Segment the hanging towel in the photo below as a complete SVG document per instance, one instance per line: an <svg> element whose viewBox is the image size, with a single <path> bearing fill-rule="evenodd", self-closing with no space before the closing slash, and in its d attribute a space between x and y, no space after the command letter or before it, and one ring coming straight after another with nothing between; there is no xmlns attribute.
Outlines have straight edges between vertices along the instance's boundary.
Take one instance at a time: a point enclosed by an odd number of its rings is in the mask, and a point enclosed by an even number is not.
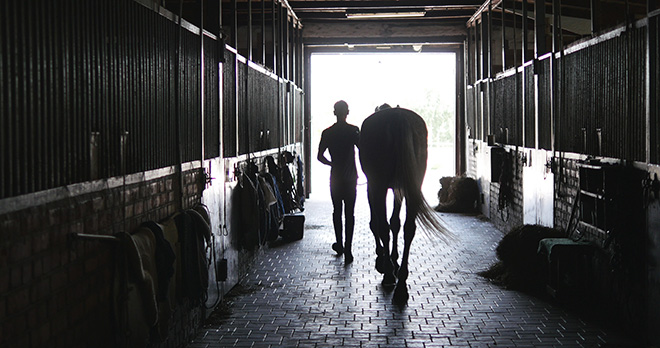
<svg viewBox="0 0 660 348"><path fill-rule="evenodd" d="M170 300L170 284L175 270L174 265L176 257L175 253L172 247L165 237L164 232L164 226L153 221L149 221L142 224L141 226L148 228L153 232L155 239L156 246L155 255L156 268L158 273L157 292L158 314L158 322L155 328L153 337L162 342L166 340L169 332L169 326L172 310L172 306Z"/></svg>
<svg viewBox="0 0 660 348"><path fill-rule="evenodd" d="M146 316L152 326L154 326L158 319L157 292L158 280L158 276L155 258L156 250L156 241L153 233L149 228L142 227L130 236L133 242L128 248L135 246L134 250L129 251L128 256L128 266L136 272L140 274L139 276L143 281L140 289L144 300Z"/></svg>
<svg viewBox="0 0 660 348"><path fill-rule="evenodd" d="M240 176L239 184L237 185L233 194L238 204L234 205L236 208L235 213L238 217L239 222L237 238L239 247L243 249L253 249L259 245L259 236L260 222L258 200L258 193L256 185L246 174Z"/></svg>
<svg viewBox="0 0 660 348"><path fill-rule="evenodd" d="M160 301L164 301L168 299L169 295L169 284L174 274L174 264L176 256L170 243L166 239L164 235L164 226L152 221L148 221L140 225L149 229L150 229L154 236L155 240L155 261L158 274L158 290L157 299Z"/></svg>
<svg viewBox="0 0 660 348"><path fill-rule="evenodd" d="M206 262L205 241L210 240L210 227L199 213L193 210L187 210L176 216L175 219L179 235L179 239L181 247L181 267L182 295L188 298L195 304L199 304L206 294L206 290L208 286L208 267Z"/></svg>
<svg viewBox="0 0 660 348"><path fill-rule="evenodd" d="M122 339L128 347L146 347L150 341L150 330L156 323L158 319L158 312L156 298L155 281L149 273L147 261L141 251L142 247L150 245L148 233L144 232L145 238L138 244L131 234L121 232L115 235L120 241L122 257L117 264L114 286L114 308L116 324L121 331Z"/></svg>
<svg viewBox="0 0 660 348"><path fill-rule="evenodd" d="M196 210L191 209L186 212L191 216L194 235L191 236L190 240L193 245L190 246L194 253L192 257L194 272L191 276L192 280L195 284L195 288L191 292L191 296L199 300L206 300L206 295L208 287L208 264L206 256L206 246L211 240L211 228L208 222L208 214L206 218Z"/></svg>
<svg viewBox="0 0 660 348"><path fill-rule="evenodd" d="M264 199L266 207L270 208L270 206L277 203L277 198L276 198L272 187L268 182L263 176L259 176L259 180L264 192Z"/></svg>
<svg viewBox="0 0 660 348"><path fill-rule="evenodd" d="M181 289L182 285L181 276L181 248L179 240L179 234L175 218L179 213L161 222L164 237L172 247L175 257L175 261L173 265L174 271L174 275L172 280L169 284L169 292L168 290L170 307L175 309L177 300L181 299Z"/></svg>

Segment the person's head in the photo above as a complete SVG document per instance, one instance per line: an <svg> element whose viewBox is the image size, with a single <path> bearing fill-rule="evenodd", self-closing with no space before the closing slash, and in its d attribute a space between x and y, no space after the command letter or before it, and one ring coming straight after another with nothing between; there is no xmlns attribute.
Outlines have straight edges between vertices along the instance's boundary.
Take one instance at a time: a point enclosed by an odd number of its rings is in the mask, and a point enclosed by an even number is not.
<svg viewBox="0 0 660 348"><path fill-rule="evenodd" d="M337 116L338 120L345 120L349 112L348 104L345 101L341 100L334 104L334 114Z"/></svg>

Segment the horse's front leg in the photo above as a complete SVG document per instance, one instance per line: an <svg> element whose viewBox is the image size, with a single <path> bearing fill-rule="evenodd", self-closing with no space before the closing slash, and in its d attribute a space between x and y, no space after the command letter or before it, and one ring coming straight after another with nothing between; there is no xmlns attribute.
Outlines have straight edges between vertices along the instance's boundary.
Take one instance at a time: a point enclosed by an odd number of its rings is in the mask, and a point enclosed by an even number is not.
<svg viewBox="0 0 660 348"><path fill-rule="evenodd" d="M394 273L397 273L399 268L398 259L399 255L398 250L398 234L400 230L401 224L400 217L400 213L402 204L401 197L398 196L396 192L394 192L394 198L392 215L390 219L390 228L392 235L391 260L393 264L394 269Z"/></svg>
<svg viewBox="0 0 660 348"><path fill-rule="evenodd" d="M406 219L404 226L404 247L401 265L398 272L398 281L393 295L392 302L395 304L405 304L409 297L407 286L407 281L409 273L408 266L408 261L410 252L410 248L416 232L416 225L415 220L416 216L416 212L412 212L407 208Z"/></svg>

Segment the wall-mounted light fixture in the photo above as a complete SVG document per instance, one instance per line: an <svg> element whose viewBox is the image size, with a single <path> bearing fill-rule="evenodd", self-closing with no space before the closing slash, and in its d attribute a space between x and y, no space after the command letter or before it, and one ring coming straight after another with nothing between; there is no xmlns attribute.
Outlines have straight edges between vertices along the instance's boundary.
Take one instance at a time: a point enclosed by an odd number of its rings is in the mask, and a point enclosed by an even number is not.
<svg viewBox="0 0 660 348"><path fill-rule="evenodd" d="M349 19L378 19L401 18L405 18L424 17L426 13L425 11L419 11L417 12L366 12L346 13L346 17Z"/></svg>

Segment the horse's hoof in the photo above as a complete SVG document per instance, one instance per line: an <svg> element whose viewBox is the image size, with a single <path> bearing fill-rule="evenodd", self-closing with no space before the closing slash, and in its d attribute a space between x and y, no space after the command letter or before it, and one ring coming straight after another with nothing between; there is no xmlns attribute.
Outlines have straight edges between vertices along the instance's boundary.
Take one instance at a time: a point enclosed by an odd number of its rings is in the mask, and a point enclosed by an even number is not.
<svg viewBox="0 0 660 348"><path fill-rule="evenodd" d="M406 285L399 284L395 289L392 299L392 303L396 305L404 305L406 304L409 297L409 294Z"/></svg>
<svg viewBox="0 0 660 348"><path fill-rule="evenodd" d="M387 272L384 276L382 281L381 284L384 287L394 287L396 284L396 277L392 274L387 274Z"/></svg>
<svg viewBox="0 0 660 348"><path fill-rule="evenodd" d="M385 265L386 257L379 255L378 255L376 259L376 263L375 267L376 269L379 273L384 274L386 270L385 267Z"/></svg>

